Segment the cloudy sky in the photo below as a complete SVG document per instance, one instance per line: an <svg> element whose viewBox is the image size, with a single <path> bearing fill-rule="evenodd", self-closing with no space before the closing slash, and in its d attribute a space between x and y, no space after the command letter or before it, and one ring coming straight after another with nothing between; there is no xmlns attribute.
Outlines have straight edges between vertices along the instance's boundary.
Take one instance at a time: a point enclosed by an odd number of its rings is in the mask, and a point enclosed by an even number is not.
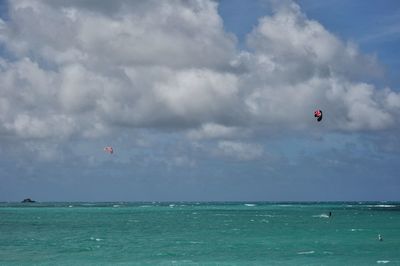
<svg viewBox="0 0 400 266"><path fill-rule="evenodd" d="M0 201L18 201L27 197L42 201L194 201L235 200L239 201L334 200L400 200L400 138L399 134L400 110L400 3L396 1L330 1L308 0L290 1L192 0L178 1L19 0L0 3ZM312 115L316 108L324 110L324 119L319 124ZM103 148L109 145L114 148L114 155L104 153Z"/></svg>

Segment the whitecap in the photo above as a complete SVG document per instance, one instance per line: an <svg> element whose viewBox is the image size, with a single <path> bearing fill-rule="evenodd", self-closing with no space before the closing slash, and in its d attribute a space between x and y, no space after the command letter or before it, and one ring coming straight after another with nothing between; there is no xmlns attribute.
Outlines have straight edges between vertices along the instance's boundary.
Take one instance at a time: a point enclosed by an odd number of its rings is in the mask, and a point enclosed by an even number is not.
<svg viewBox="0 0 400 266"><path fill-rule="evenodd" d="M119 206L121 205L116 205L118 204L112 206L115 208L121 207Z"/></svg>
<svg viewBox="0 0 400 266"><path fill-rule="evenodd" d="M314 215L311 217L320 218L328 218L330 217L326 214L321 214L319 215Z"/></svg>
<svg viewBox="0 0 400 266"><path fill-rule="evenodd" d="M377 263L380 264L385 264L391 262L388 260L378 260Z"/></svg>
<svg viewBox="0 0 400 266"><path fill-rule="evenodd" d="M313 254L316 252L312 250L311 251L307 251L297 252L297 254L302 255L309 254Z"/></svg>
<svg viewBox="0 0 400 266"><path fill-rule="evenodd" d="M366 207L373 208L373 207L384 208L393 208L397 206L395 205L390 205L381 204L377 205L366 205Z"/></svg>
<svg viewBox="0 0 400 266"><path fill-rule="evenodd" d="M243 204L248 207L252 207L256 206L256 204Z"/></svg>
<svg viewBox="0 0 400 266"><path fill-rule="evenodd" d="M357 231L363 231L365 229L351 229L350 231L354 232Z"/></svg>

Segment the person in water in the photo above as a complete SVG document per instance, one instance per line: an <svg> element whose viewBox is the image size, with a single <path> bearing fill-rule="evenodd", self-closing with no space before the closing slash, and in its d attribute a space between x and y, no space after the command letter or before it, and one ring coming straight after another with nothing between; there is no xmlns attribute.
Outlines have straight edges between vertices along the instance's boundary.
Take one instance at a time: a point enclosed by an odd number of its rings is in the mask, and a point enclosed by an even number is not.
<svg viewBox="0 0 400 266"><path fill-rule="evenodd" d="M333 216L332 215L331 211L330 213L329 211L329 217Z"/></svg>
<svg viewBox="0 0 400 266"><path fill-rule="evenodd" d="M378 234L378 239L379 241L383 241L383 236L382 238L381 234Z"/></svg>

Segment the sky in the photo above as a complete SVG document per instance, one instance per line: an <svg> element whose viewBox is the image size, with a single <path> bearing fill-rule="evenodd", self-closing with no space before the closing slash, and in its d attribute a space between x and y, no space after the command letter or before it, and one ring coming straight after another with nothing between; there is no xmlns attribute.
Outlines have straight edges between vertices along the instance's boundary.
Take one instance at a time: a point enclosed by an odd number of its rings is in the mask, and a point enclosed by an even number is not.
<svg viewBox="0 0 400 266"><path fill-rule="evenodd" d="M390 0L380 1L308 0L288 1L193 0L181 1L19 0L0 2L0 201L19 201L28 197L40 201L359 201L372 200L383 201L400 200L400 143L399 130L400 98L400 2ZM324 117L320 123L313 116L315 109L323 109ZM109 154L102 150L106 146L112 146L115 153Z"/></svg>

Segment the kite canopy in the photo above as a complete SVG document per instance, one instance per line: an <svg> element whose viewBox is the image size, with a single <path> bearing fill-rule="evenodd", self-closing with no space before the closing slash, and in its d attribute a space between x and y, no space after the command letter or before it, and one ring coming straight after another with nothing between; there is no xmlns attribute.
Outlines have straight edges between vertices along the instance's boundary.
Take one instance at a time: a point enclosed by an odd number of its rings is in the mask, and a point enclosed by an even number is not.
<svg viewBox="0 0 400 266"><path fill-rule="evenodd" d="M110 154L113 154L113 148L110 146L108 146L104 148L104 151Z"/></svg>
<svg viewBox="0 0 400 266"><path fill-rule="evenodd" d="M318 110L314 111L314 117L316 117L318 122L320 122L322 120L323 116L322 112L319 108Z"/></svg>

